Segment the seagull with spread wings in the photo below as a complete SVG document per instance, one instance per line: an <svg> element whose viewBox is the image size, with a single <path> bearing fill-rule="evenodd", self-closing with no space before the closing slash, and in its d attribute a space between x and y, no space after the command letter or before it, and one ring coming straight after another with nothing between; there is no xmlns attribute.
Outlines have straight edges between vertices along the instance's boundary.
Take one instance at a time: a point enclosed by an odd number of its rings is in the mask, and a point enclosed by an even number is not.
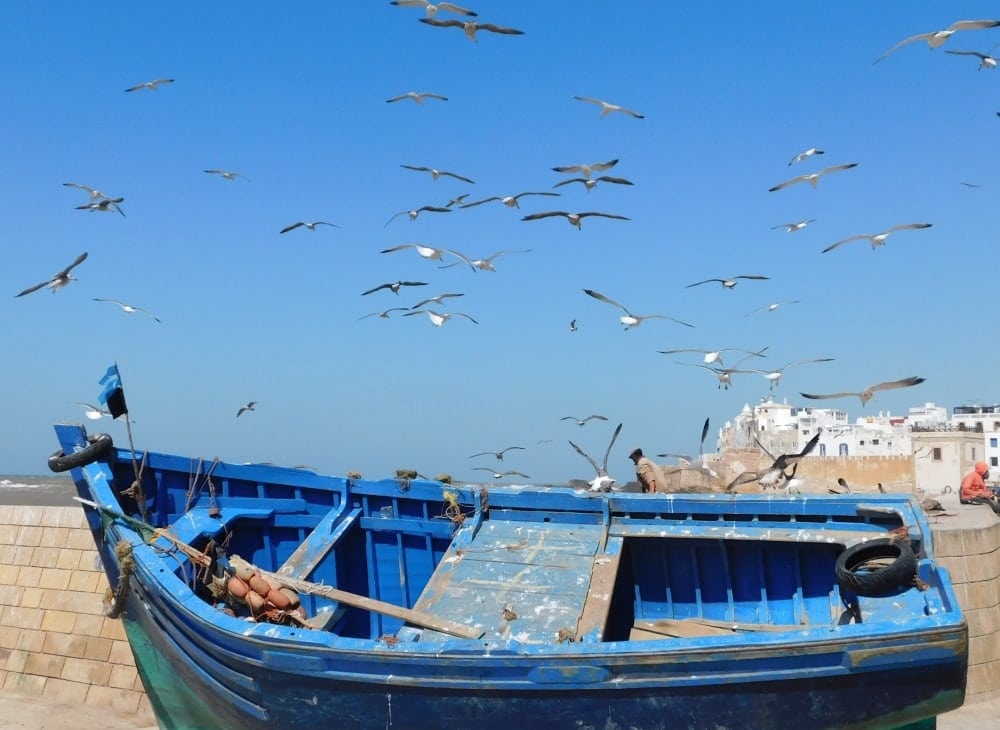
<svg viewBox="0 0 1000 730"><path fill-rule="evenodd" d="M136 313L140 313L144 314L152 319L156 322L162 321L152 313L145 309L141 308L113 299L97 298L93 298L93 301L113 303L122 309L126 313L131 314Z"/></svg>
<svg viewBox="0 0 1000 730"><path fill-rule="evenodd" d="M454 298L464 296L464 293L443 293L432 297L426 298L417 303L408 309L414 310L418 309L425 305L430 303L443 304L443 300L447 298Z"/></svg>
<svg viewBox="0 0 1000 730"><path fill-rule="evenodd" d="M763 354L769 347L765 347L757 351L751 351L740 348L723 348L716 350L708 350L700 348L691 348L673 349L665 351L658 351L659 354L676 354L688 352L693 352L702 353L704 363L709 365L715 363L724 364L721 355L725 352L740 352L744 353L749 357L767 357Z"/></svg>
<svg viewBox="0 0 1000 730"><path fill-rule="evenodd" d="M248 412L254 412L258 401L250 401L240 407L236 415L236 418L239 418L243 413Z"/></svg>
<svg viewBox="0 0 1000 730"><path fill-rule="evenodd" d="M418 19L423 23L437 27L456 27L461 28L467 37L474 42L478 42L476 37L476 33L481 30L488 31L493 33L509 35L523 35L523 31L512 28L499 26L492 23L481 23L474 21L464 21L452 19L445 20L441 20L431 17L427 17Z"/></svg>
<svg viewBox="0 0 1000 730"><path fill-rule="evenodd" d="M433 326L440 327L451 319L456 316L466 318L474 324L479 324L477 320L465 313L461 312L452 312L448 313L425 309L417 309L406 313L402 316L410 316L423 313L427 314L430 321Z"/></svg>
<svg viewBox="0 0 1000 730"><path fill-rule="evenodd" d="M404 286L416 286L427 285L427 282L405 281L397 281L392 283L387 283L377 286L362 293L362 296L367 295L382 289L388 289L398 296L400 288Z"/></svg>
<svg viewBox="0 0 1000 730"><path fill-rule="evenodd" d="M527 479L531 479L530 475L525 474L519 471L513 470L508 470L500 472L488 467L473 467L472 470L479 470L491 472L493 479L502 479L508 476L518 476Z"/></svg>
<svg viewBox="0 0 1000 730"><path fill-rule="evenodd" d="M513 208L519 208L519 198L526 196L544 196L557 197L561 194L550 192L523 192L515 195L503 196L493 196L472 202L460 205L459 208L468 208L480 205L488 202L499 201L505 206Z"/></svg>
<svg viewBox="0 0 1000 730"><path fill-rule="evenodd" d="M425 205L415 209L401 211L395 214L385 223L384 227L386 227L394 220L398 217L404 215L408 216L409 221L415 221L421 212L451 213L451 209L447 207Z"/></svg>
<svg viewBox="0 0 1000 730"><path fill-rule="evenodd" d="M339 228L339 225L324 221L315 221L309 222L303 221L299 221L284 227L279 231L280 235L302 227L303 227L315 233L317 226L321 225Z"/></svg>
<svg viewBox="0 0 1000 730"><path fill-rule="evenodd" d="M799 393L802 397L810 399L833 399L854 396L859 397L863 407L872 399L876 391L908 387L916 386L924 382L926 378L915 376L892 381L888 381L869 386L861 391L857 392L843 392L828 394L819 394Z"/></svg>
<svg viewBox="0 0 1000 730"><path fill-rule="evenodd" d="M801 162L806 159L815 155L822 155L826 153L822 150L815 147L812 147L797 154L789 161L788 166Z"/></svg>
<svg viewBox="0 0 1000 730"><path fill-rule="evenodd" d="M467 264L475 271L482 270L484 271L497 272L492 262L501 256L513 253L526 253L531 252L531 248L526 250L502 251L496 252L487 258L475 259L470 258L458 252L452 252L462 260L439 267L440 268L449 268L463 263Z"/></svg>
<svg viewBox="0 0 1000 730"><path fill-rule="evenodd" d="M531 221L551 217L565 217L570 224L582 230L581 225L584 218L594 216L626 221L631 219L622 215L591 211L589 212L578 212L574 213L562 211L546 211L527 215L521 218L522 221Z"/></svg>
<svg viewBox="0 0 1000 730"><path fill-rule="evenodd" d="M798 365L833 361L836 358L816 358L805 360L791 362L775 370L769 371L754 369L742 371L760 374L768 380L770 385L769 389L773 390L779 384L784 371L791 367Z"/></svg>
<svg viewBox="0 0 1000 730"><path fill-rule="evenodd" d="M625 313L618 318L626 331L634 327L638 327L646 319L654 318L657 319L666 319L688 327L694 327L694 325L688 323L663 314L637 315L633 314L625 307L616 301L594 290L587 289L583 289L584 293L591 297L616 307L622 310Z"/></svg>
<svg viewBox="0 0 1000 730"><path fill-rule="evenodd" d="M597 186L599 182L605 182L613 184L633 186L634 183L624 178L603 175L596 178L591 178L579 177L571 178L555 184L554 188L578 182L583 184L587 193Z"/></svg>
<svg viewBox="0 0 1000 730"><path fill-rule="evenodd" d="M783 301L773 302L769 304L758 307L745 315L749 316L756 313L764 311L768 312L772 312L779 308L782 304L794 304L799 303L799 300L785 300Z"/></svg>
<svg viewBox="0 0 1000 730"><path fill-rule="evenodd" d="M594 172L602 172L611 168L618 164L620 159L616 158L605 162L598 162L587 164L578 164L563 166L556 166L551 169L557 172L571 174L578 173L588 180Z"/></svg>
<svg viewBox="0 0 1000 730"><path fill-rule="evenodd" d="M817 188L819 180L824 175L857 167L860 163L848 163L827 167L817 172L798 176L782 182L768 189L769 193L786 188L797 183L806 182L810 183L815 190Z"/></svg>
<svg viewBox="0 0 1000 730"><path fill-rule="evenodd" d="M716 367L699 363L688 363L677 361L673 361L677 364L700 367L713 373L718 380L717 389L724 389L728 390L732 385L732 375L736 373L744 373L749 371L734 368L736 367L724 368Z"/></svg>
<svg viewBox="0 0 1000 730"><path fill-rule="evenodd" d="M910 43L921 40L925 41L930 49L941 47L955 32L982 29L987 29L1000 26L1000 20L986 19L982 20L963 20L957 21L944 29L915 35L902 40L880 56L872 64L876 64L901 47Z"/></svg>
<svg viewBox="0 0 1000 730"><path fill-rule="evenodd" d="M75 402L76 405L82 406L85 410L85 417L91 420L98 420L104 417L111 417L110 411L95 405L85 402Z"/></svg>
<svg viewBox="0 0 1000 730"><path fill-rule="evenodd" d="M990 54L976 51L954 50L956 51L948 50L944 53L955 55L971 55L979 58L980 62L977 70L992 69L996 68L998 64L998 59Z"/></svg>
<svg viewBox="0 0 1000 730"><path fill-rule="evenodd" d="M425 166L418 166L403 164L400 167L414 171L430 173L432 180L436 181L442 176L450 177L467 183L474 184L473 180L467 177L451 172Z"/></svg>
<svg viewBox="0 0 1000 730"><path fill-rule="evenodd" d="M614 486L616 480L608 475L607 469L607 465L610 452L622 428L622 423L619 423L614 431L604 456L602 464L599 466L596 461L571 440L569 442L576 452L588 461L596 471L596 475L594 479L588 482L589 486L589 491L596 492L606 492L611 490Z"/></svg>
<svg viewBox="0 0 1000 730"><path fill-rule="evenodd" d="M804 229L806 226L815 221L815 219L807 219L809 220L804 220L772 226L770 230L785 228L787 233L792 233Z"/></svg>
<svg viewBox="0 0 1000 730"><path fill-rule="evenodd" d="M503 455L507 452L513 450L525 450L524 447L518 446L511 446L495 452L491 451L478 452L478 453L471 455L467 458L474 458L479 456L492 455L499 461L503 461Z"/></svg>
<svg viewBox="0 0 1000 730"><path fill-rule="evenodd" d="M704 442L707 436L710 424L710 418L706 417L701 430L701 433L699 449L699 457L704 453ZM696 461L696 458L686 454L678 453L662 453L657 454L657 458L678 458L690 463Z"/></svg>
<svg viewBox="0 0 1000 730"><path fill-rule="evenodd" d="M115 198L104 198L99 200L74 207L78 210L87 210L90 212L109 212L113 209L124 217L126 217L119 204L125 200L122 196Z"/></svg>
<svg viewBox="0 0 1000 730"><path fill-rule="evenodd" d="M582 419L572 416L561 417L559 420L569 420L574 421L577 425L581 427L591 420L600 420L605 421L609 420L604 415L592 414Z"/></svg>
<svg viewBox="0 0 1000 730"><path fill-rule="evenodd" d="M385 319L389 319L392 311L402 311L404 312L409 311L409 307L394 307L378 312L373 312L365 315L359 318L359 321L371 317L377 317Z"/></svg>
<svg viewBox="0 0 1000 730"><path fill-rule="evenodd" d="M840 240L828 246L822 250L822 254L828 252L848 242L858 240L870 240L873 250L877 247L885 244L886 240L894 231L905 230L923 229L932 227L932 223L912 223L893 226L883 232L875 234L862 234L848 237Z"/></svg>
<svg viewBox="0 0 1000 730"><path fill-rule="evenodd" d="M433 247L418 243L409 243L394 246L380 251L380 253L385 254L395 252L409 248L413 248L421 258L432 260L442 261L445 253L453 255L463 260L465 257L457 252L447 249Z"/></svg>
<svg viewBox="0 0 1000 730"><path fill-rule="evenodd" d="M756 280L768 280L769 276L759 275L738 275L730 278L712 278L689 284L684 288L690 288L712 282L719 282L724 289L733 289L737 284L739 279Z"/></svg>
<svg viewBox="0 0 1000 730"><path fill-rule="evenodd" d="M25 289L15 296L15 298L29 294L46 287L51 288L53 294L59 289L69 284L71 281L77 279L70 272L87 258L88 254L84 252L77 257L70 265L54 275L48 280Z"/></svg>
<svg viewBox="0 0 1000 730"><path fill-rule="evenodd" d="M233 181L239 178L250 182L250 179L244 175L238 172L219 169L209 169L204 171L205 173L218 175L224 179L231 181Z"/></svg>
<svg viewBox="0 0 1000 730"><path fill-rule="evenodd" d="M584 96L573 96L572 98L583 102L595 104L601 107L600 115L602 118L613 112L620 112L631 116L638 119L644 119L645 116L637 112L609 102L600 99Z"/></svg>
<svg viewBox="0 0 1000 730"><path fill-rule="evenodd" d="M473 17L477 16L477 13L449 2L442 2L432 3L427 0L390 0L390 4L399 7L411 7L422 8L425 10L427 17L434 17L438 11L449 12L459 15Z"/></svg>
<svg viewBox="0 0 1000 730"><path fill-rule="evenodd" d="M174 83L174 79L170 78L162 78L140 83L124 90L127 92L132 92L143 89L156 90L161 85Z"/></svg>
<svg viewBox="0 0 1000 730"><path fill-rule="evenodd" d="M771 466L761 471L747 471L743 472L733 479L726 487L726 491L730 492L737 486L755 481L759 483L764 489L781 487L783 483L791 481L795 475L799 461L814 450L821 436L821 428L806 444L800 452L792 454L784 454L774 457L760 442L754 435L754 439L758 446L772 461ZM786 471L791 466L791 472Z"/></svg>
<svg viewBox="0 0 1000 730"><path fill-rule="evenodd" d="M387 99L385 103L392 103L404 100L411 99L419 105L422 105L425 99L435 99L448 102L448 98L439 94L428 92L423 92L409 91L403 94Z"/></svg>
<svg viewBox="0 0 1000 730"><path fill-rule="evenodd" d="M88 193L88 195L91 200L104 199L108 199L112 198L101 191L90 186L73 182L66 182L61 184L64 186L77 188L83 190Z"/></svg>

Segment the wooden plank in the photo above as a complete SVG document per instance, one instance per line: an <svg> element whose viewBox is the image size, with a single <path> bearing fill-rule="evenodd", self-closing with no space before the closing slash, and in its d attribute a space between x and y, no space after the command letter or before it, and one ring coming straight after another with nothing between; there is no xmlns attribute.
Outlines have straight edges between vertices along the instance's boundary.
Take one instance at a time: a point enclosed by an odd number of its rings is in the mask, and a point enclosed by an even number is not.
<svg viewBox="0 0 1000 730"><path fill-rule="evenodd" d="M609 613L611 600L621 560L622 538L610 538L604 553L597 555L594 559L591 574L591 578L585 603L577 623L576 634L577 641L589 636L598 641L604 631ZM606 552L609 547L612 552Z"/></svg>
<svg viewBox="0 0 1000 730"><path fill-rule="evenodd" d="M342 536L358 518L361 513L361 507L356 507L344 516L348 505L344 504L331 509L320 521L277 571L280 575L292 578L303 579L310 575Z"/></svg>
<svg viewBox="0 0 1000 730"><path fill-rule="evenodd" d="M660 638L665 636L682 638L721 635L732 635L732 631L694 621L686 620L665 619L656 621L636 621L634 625L633 630L656 635Z"/></svg>
<svg viewBox="0 0 1000 730"><path fill-rule="evenodd" d="M356 594L329 586L322 585L265 571L259 572L267 581L291 588L297 592L330 598L346 605L366 610L371 612L394 617L420 627L429 628L442 633L468 639L478 639L484 634L484 630L478 628L420 611L399 606Z"/></svg>
<svg viewBox="0 0 1000 730"><path fill-rule="evenodd" d="M648 631L663 633L675 636L729 634L736 632L784 632L803 629L808 627L797 624L769 624L719 620L704 618L639 620L634 623L635 627ZM703 629L709 633L682 633L698 631Z"/></svg>
<svg viewBox="0 0 1000 730"><path fill-rule="evenodd" d="M645 522L636 523L616 522L611 527L609 535L617 537L676 539L752 541L765 542L788 542L804 544L825 544L850 546L855 543L887 536L888 532L881 528L867 529L860 525L858 530L841 530L819 526L813 527L804 524L800 527L752 527L743 525L713 526L678 523L658 525Z"/></svg>

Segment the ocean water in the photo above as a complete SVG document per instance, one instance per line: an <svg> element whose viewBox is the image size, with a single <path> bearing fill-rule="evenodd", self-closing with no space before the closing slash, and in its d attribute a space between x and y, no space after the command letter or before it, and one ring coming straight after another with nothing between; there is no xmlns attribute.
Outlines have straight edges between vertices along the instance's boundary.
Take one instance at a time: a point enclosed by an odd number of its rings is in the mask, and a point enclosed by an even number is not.
<svg viewBox="0 0 1000 730"><path fill-rule="evenodd" d="M0 475L0 504L56 506L79 506L71 497L76 494L70 475L54 475Z"/></svg>

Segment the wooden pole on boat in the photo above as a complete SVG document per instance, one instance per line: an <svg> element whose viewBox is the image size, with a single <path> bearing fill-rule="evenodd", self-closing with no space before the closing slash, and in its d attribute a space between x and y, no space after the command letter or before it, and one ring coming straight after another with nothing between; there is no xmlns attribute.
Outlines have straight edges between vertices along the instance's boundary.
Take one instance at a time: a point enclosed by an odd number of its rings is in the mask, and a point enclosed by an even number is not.
<svg viewBox="0 0 1000 730"><path fill-rule="evenodd" d="M417 626L465 639L477 639L485 635L483 629L460 623L428 613L395 605L332 587L265 571L259 571L262 577L270 583L284 586L305 594L327 597L346 605L397 618Z"/></svg>

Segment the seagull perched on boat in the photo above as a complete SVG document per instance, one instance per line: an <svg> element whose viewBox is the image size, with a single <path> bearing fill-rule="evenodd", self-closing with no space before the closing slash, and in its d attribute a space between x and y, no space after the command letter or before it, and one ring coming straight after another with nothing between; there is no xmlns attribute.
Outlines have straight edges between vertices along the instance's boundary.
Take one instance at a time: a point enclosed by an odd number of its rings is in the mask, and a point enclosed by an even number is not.
<svg viewBox="0 0 1000 730"><path fill-rule="evenodd" d="M473 180L455 173L424 166L417 166L402 164L401 167L414 171L427 172L431 174L433 180L437 180L442 176L451 177L467 183L474 184Z"/></svg>
<svg viewBox="0 0 1000 730"><path fill-rule="evenodd" d="M394 246L380 251L383 254L394 252L409 248L415 249L419 256L425 259L443 261L443 254L447 253L455 256L461 259L465 257L457 252L447 249L433 247L418 243L409 243Z"/></svg>
<svg viewBox="0 0 1000 730"><path fill-rule="evenodd" d="M605 182L615 184L632 186L634 183L624 178L609 176L600 176L596 178L577 177L565 180L554 185L554 188L570 184L576 182L582 183L588 193L597 186L599 182Z"/></svg>
<svg viewBox="0 0 1000 730"><path fill-rule="evenodd" d="M394 294L398 295L400 288L404 286L414 286L427 285L427 282L403 281L395 281L397 282L383 284L368 290L362 293L362 296L369 294L382 289L390 289Z"/></svg>
<svg viewBox="0 0 1000 730"><path fill-rule="evenodd" d="M788 166L798 163L812 156L826 154L823 150L813 147L796 154L789 162Z"/></svg>
<svg viewBox="0 0 1000 730"><path fill-rule="evenodd" d="M472 259L458 252L451 252L458 256L461 260L438 268L449 268L453 266L459 265L464 262L476 271L481 270L486 271L497 272L492 262L501 256L513 253L523 253L532 252L528 248L527 250L499 251L486 258L480 259Z"/></svg>
<svg viewBox="0 0 1000 730"><path fill-rule="evenodd" d="M464 317L473 323L479 325L478 321L466 313L456 312L445 313L427 309L417 309L406 313L402 316L410 316L423 313L426 313L432 325L436 327L440 327L452 318L456 316Z"/></svg>
<svg viewBox="0 0 1000 730"><path fill-rule="evenodd" d="M391 103L407 99L411 99L418 104L423 104L424 99L435 99L443 101L448 101L448 98L439 94L428 92L421 92L409 91L398 96L387 99L385 103Z"/></svg>
<svg viewBox="0 0 1000 730"><path fill-rule="evenodd" d="M113 209L118 212L124 217L126 217L119 204L125 200L122 196L115 198L104 198L100 200L92 202L82 205L76 206L76 210L87 210L90 212L109 212Z"/></svg>
<svg viewBox="0 0 1000 730"><path fill-rule="evenodd" d="M250 183L250 179L244 175L238 172L218 169L209 169L204 171L206 174L215 174L227 180L232 181L238 178L240 178Z"/></svg>
<svg viewBox="0 0 1000 730"><path fill-rule="evenodd" d="M409 307L394 307L383 311L370 313L359 318L359 321L368 318L376 316L380 318L389 319L391 311L402 311L404 312L409 311Z"/></svg>
<svg viewBox="0 0 1000 730"><path fill-rule="evenodd" d="M810 399L832 399L853 396L859 396L863 407L872 399L876 391L915 386L924 382L926 378L915 376L892 381L888 381L869 386L859 392L843 392L828 394L817 394L799 393L802 397Z"/></svg>
<svg viewBox="0 0 1000 730"><path fill-rule="evenodd" d="M980 29L987 29L1000 26L1000 20L986 19L984 20L963 20L957 21L944 29L915 35L902 40L880 56L872 64L876 64L901 47L915 41L924 40L930 49L941 47L955 32Z"/></svg>
<svg viewBox="0 0 1000 730"><path fill-rule="evenodd" d="M775 229L785 228L788 233L792 233L804 229L809 224L816 221L813 219L807 219L809 220L804 220L772 226L770 230L777 230Z"/></svg>
<svg viewBox="0 0 1000 730"><path fill-rule="evenodd" d="M455 14L473 17L477 16L476 12L460 7L449 2L438 2L433 4L427 0L390 0L390 4L401 7L411 7L424 8L427 16L432 17L436 15L438 11L451 12Z"/></svg>
<svg viewBox="0 0 1000 730"><path fill-rule="evenodd" d="M287 226L280 230L280 234L286 233L301 227L304 227L313 232L315 232L317 226L322 225L339 228L339 226L335 224L323 221L315 221L311 222L299 221Z"/></svg>
<svg viewBox="0 0 1000 730"><path fill-rule="evenodd" d="M793 454L782 454L775 458L754 436L755 441L760 449L772 460L771 466L762 471L749 471L743 472L733 479L726 487L726 491L729 492L738 485L756 481L765 489L771 487L778 488L784 483L793 479L798 466L798 462L812 451L819 441L822 432L821 428L806 444L800 452ZM788 467L792 468L791 472L787 472Z"/></svg>
<svg viewBox="0 0 1000 730"><path fill-rule="evenodd" d="M724 289L733 289L737 284L739 279L756 280L768 280L769 276L759 275L738 275L730 278L712 278L689 284L684 288L690 288L712 282L719 282Z"/></svg>
<svg viewBox="0 0 1000 730"><path fill-rule="evenodd" d="M693 352L702 353L704 363L709 365L715 363L724 364L722 359L721 354L725 352L739 352L746 353L748 357L766 357L763 353L769 348L765 347L758 351L751 351L740 348L724 348L717 350L709 350L698 348L691 348L675 349L664 351L657 351L661 354L675 354L689 352Z"/></svg>
<svg viewBox="0 0 1000 730"><path fill-rule="evenodd" d="M477 31L483 30L499 34L514 35L520 35L525 33L523 31L512 28L499 26L491 23L481 23L474 21L464 21L451 19L445 20L441 20L431 17L419 18L422 23L438 27L457 27L462 29L467 37L474 42L478 42L476 36Z"/></svg>
<svg viewBox="0 0 1000 730"><path fill-rule="evenodd" d="M948 50L944 53L955 55L970 55L978 57L981 60L977 70L980 71L984 69L993 69L997 67L998 63L998 59L988 54L975 51L955 50L956 51Z"/></svg>
<svg viewBox="0 0 1000 730"><path fill-rule="evenodd" d="M893 226L883 232L876 234L861 234L842 239L828 246L822 250L822 254L828 252L850 241L868 239L871 243L873 250L878 246L884 245L888 237L895 231L902 230L923 229L932 227L932 223L912 223Z"/></svg>
<svg viewBox="0 0 1000 730"><path fill-rule="evenodd" d="M594 216L622 220L629 220L631 219L621 215L599 212L583 212L573 213L561 211L546 211L527 215L521 218L522 221L530 221L559 216L565 217L570 224L582 230L581 225L583 218Z"/></svg>
<svg viewBox="0 0 1000 730"><path fill-rule="evenodd" d="M608 475L607 469L607 465L610 452L622 428L622 423L619 423L614 431L604 456L602 464L599 466L595 460L591 457L570 439L569 443L574 449L592 465L596 472L595 478L589 482L589 491L594 492L606 492L611 490L614 486L616 480Z"/></svg>
<svg viewBox="0 0 1000 730"><path fill-rule="evenodd" d="M402 215L407 215L411 222L417 219L420 212L425 212L450 213L451 209L447 207L425 205L415 209L401 211L395 214L385 223L384 227L387 227L393 220Z"/></svg>
<svg viewBox="0 0 1000 730"><path fill-rule="evenodd" d="M431 303L442 304L444 299L464 296L464 293L444 293L432 297L426 298L409 308L412 310L418 309L424 305Z"/></svg>
<svg viewBox="0 0 1000 730"><path fill-rule="evenodd" d="M147 310L113 299L93 298L93 301L113 303L121 308L124 312L129 314L136 313L143 313L157 322L162 321L152 313Z"/></svg>
<svg viewBox="0 0 1000 730"><path fill-rule="evenodd" d="M592 414L582 419L572 416L561 417L559 420L571 420L581 427L591 420L600 420L605 421L609 420L604 415Z"/></svg>
<svg viewBox="0 0 1000 730"><path fill-rule="evenodd" d="M663 314L638 315L634 315L622 305L614 300L594 290L587 289L583 289L584 293L598 300L619 308L625 313L618 318L626 331L633 327L637 327L641 324L643 320L651 318L666 319L688 327L694 327L694 325L688 323Z"/></svg>
<svg viewBox="0 0 1000 730"><path fill-rule="evenodd" d="M499 461L503 461L503 455L507 452L513 450L525 450L524 447L518 446L511 446L495 452L489 451L479 452L466 458L474 458L479 456L492 455Z"/></svg>
<svg viewBox="0 0 1000 730"><path fill-rule="evenodd" d="M580 101L599 105L601 108L600 116L603 118L612 112L620 112L631 116L638 119L644 119L645 116L637 112L603 100L584 96L573 96L572 98Z"/></svg>
<svg viewBox="0 0 1000 730"><path fill-rule="evenodd" d="M174 79L170 78L162 78L140 83L124 90L127 92L132 92L143 89L156 90L161 85L174 83Z"/></svg>
<svg viewBox="0 0 1000 730"><path fill-rule="evenodd" d="M235 417L238 418L245 412L249 412L254 411L257 403L256 401L250 401L240 407Z"/></svg>
<svg viewBox="0 0 1000 730"><path fill-rule="evenodd" d="M857 167L860 163L847 163L828 167L814 173L802 175L790 179L780 183L768 189L769 192L780 190L800 182L807 182L811 184L815 190L818 185L819 179L824 175Z"/></svg>
<svg viewBox="0 0 1000 730"><path fill-rule="evenodd" d="M544 192L523 192L515 195L505 196L493 196L458 206L461 208L469 208L493 201L499 201L508 207L515 208L519 208L519 198L530 195L559 197L560 193Z"/></svg>
<svg viewBox="0 0 1000 730"><path fill-rule="evenodd" d="M797 365L813 363L817 363L833 361L836 358L818 358L791 362L778 369L771 371L767 371L756 369L747 370L742 372L758 373L763 376L769 381L771 391L775 387L780 384L780 380L786 369Z"/></svg>
<svg viewBox="0 0 1000 730"><path fill-rule="evenodd" d="M84 252L77 257L73 263L54 275L49 279L26 289L15 295L15 298L29 294L46 287L51 288L53 293L68 284L76 278L69 272L87 258L88 254Z"/></svg>
<svg viewBox="0 0 1000 730"><path fill-rule="evenodd" d="M518 476L526 479L530 479L530 476L519 471L511 470L500 472L487 467L474 467L471 469L476 470L489 471L494 479L502 479L507 476Z"/></svg>
<svg viewBox="0 0 1000 730"><path fill-rule="evenodd" d="M557 172L571 174L578 173L589 180L593 172L601 172L609 169L613 167L619 162L618 158L601 163L601 162L586 164L580 164L564 166L556 166L551 169Z"/></svg>
<svg viewBox="0 0 1000 730"><path fill-rule="evenodd" d="M110 417L111 413L107 410L86 402L75 402L75 404L85 408L85 417L91 420L98 420L104 417Z"/></svg>

